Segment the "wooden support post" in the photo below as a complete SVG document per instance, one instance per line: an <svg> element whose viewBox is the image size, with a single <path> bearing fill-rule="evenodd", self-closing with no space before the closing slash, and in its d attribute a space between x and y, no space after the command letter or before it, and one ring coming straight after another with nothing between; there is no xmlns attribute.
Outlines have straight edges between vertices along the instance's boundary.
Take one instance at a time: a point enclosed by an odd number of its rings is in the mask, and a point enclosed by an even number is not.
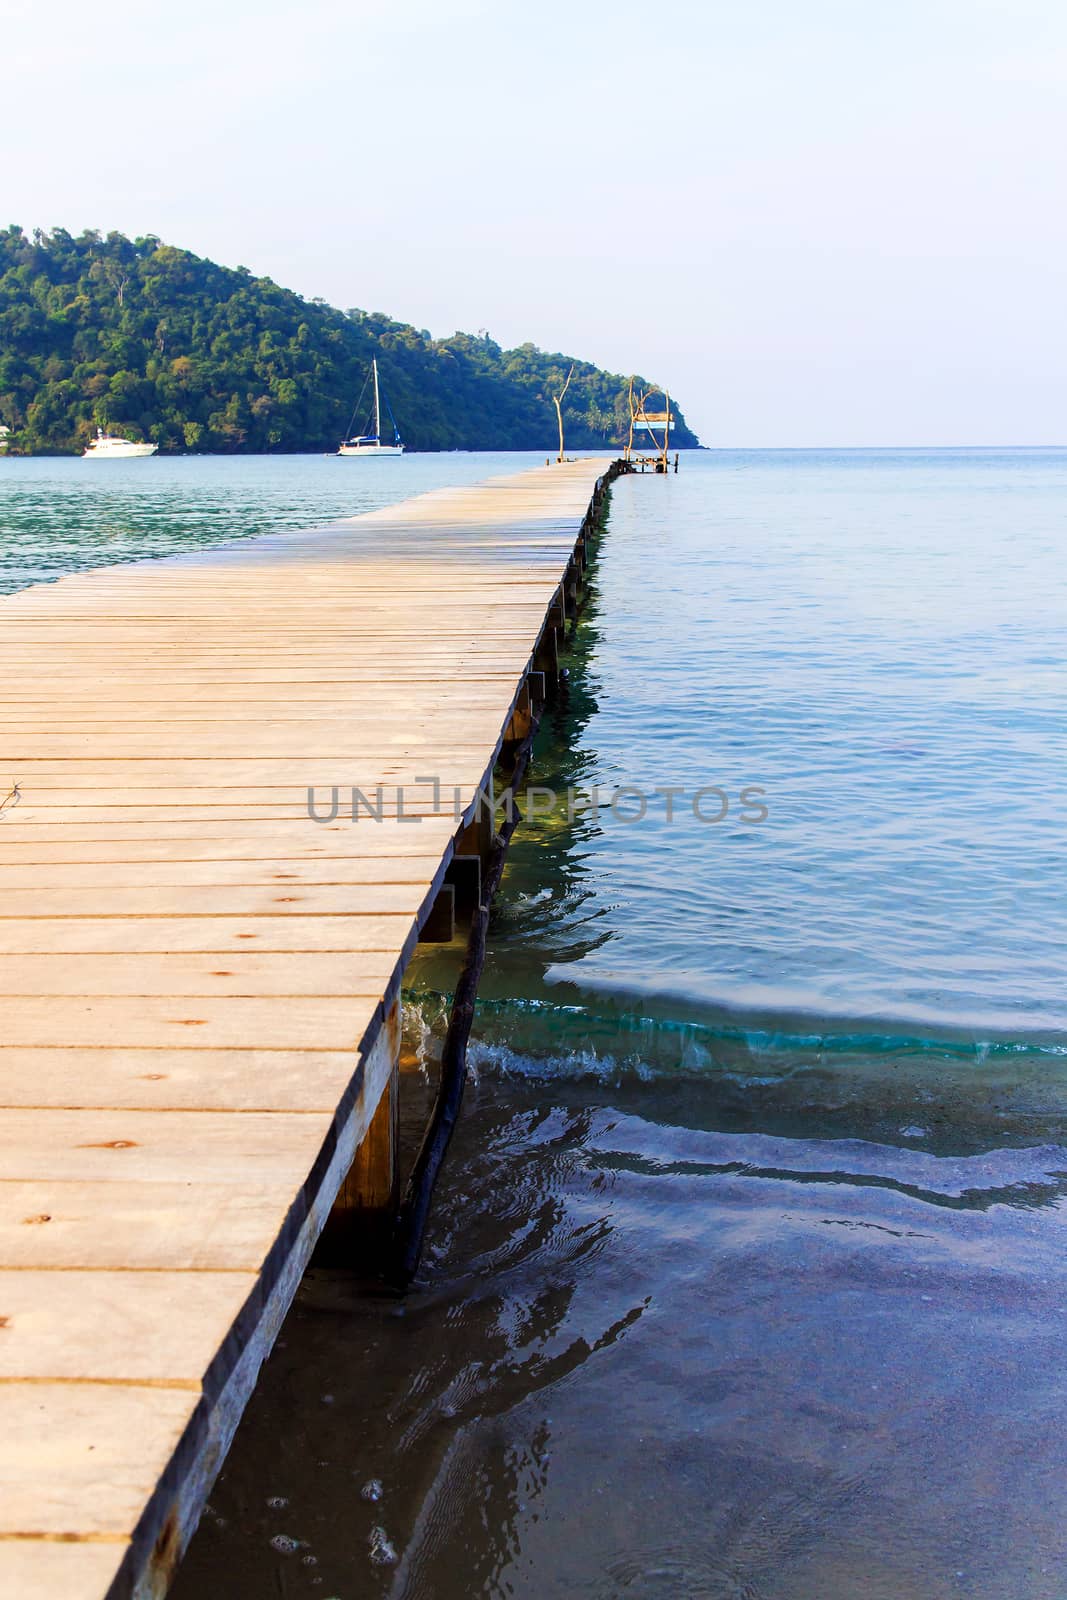
<svg viewBox="0 0 1067 1600"><path fill-rule="evenodd" d="M454 891L454 916L461 926L465 925L481 903L482 861L478 854L453 854L446 875L446 881Z"/></svg>
<svg viewBox="0 0 1067 1600"><path fill-rule="evenodd" d="M457 833L455 841L455 857L476 855L484 869L492 849L494 827L487 800L484 804L479 802L474 815Z"/></svg>
<svg viewBox="0 0 1067 1600"><path fill-rule="evenodd" d="M455 936L455 889L451 882L445 881L439 890L431 908L419 930L418 940L419 944L442 943L450 943Z"/></svg>
<svg viewBox="0 0 1067 1600"><path fill-rule="evenodd" d="M533 709L530 687L528 680L523 683L503 734L499 762L505 781L509 781L514 770L519 749L529 735L533 724Z"/></svg>
<svg viewBox="0 0 1067 1600"><path fill-rule="evenodd" d="M366 1218L367 1213L378 1213L391 1209L395 1196L397 1171L396 1154L399 1089L398 1066L394 1063L389 1081L335 1203L335 1208Z"/></svg>
<svg viewBox="0 0 1067 1600"><path fill-rule="evenodd" d="M506 728L504 736L504 745L521 743L529 734L532 723L533 712L529 680L525 680L516 699L515 706Z"/></svg>
<svg viewBox="0 0 1067 1600"><path fill-rule="evenodd" d="M530 692L532 710L536 714L542 711L546 701L546 690L545 675L542 671L534 670L527 673L526 681Z"/></svg>
<svg viewBox="0 0 1067 1600"><path fill-rule="evenodd" d="M398 1193L399 1056L401 1027L400 1001L393 1003L383 1025L382 1035L389 1063L387 1080L369 1119L348 1173L340 1187L313 1257L315 1265L340 1266L371 1275L385 1264L390 1245ZM380 1076L375 1084L365 1083L363 1094L373 1092L381 1081Z"/></svg>
<svg viewBox="0 0 1067 1600"><path fill-rule="evenodd" d="M564 582L564 589L565 603L568 616L573 619L577 617L579 608L579 591L581 583L581 574L577 561L572 558Z"/></svg>
<svg viewBox="0 0 1067 1600"><path fill-rule="evenodd" d="M464 927L481 903L482 886L493 848L495 833L494 819L487 804L479 804L473 817L457 832L453 856L446 873L446 883L451 887L454 898L454 913Z"/></svg>
<svg viewBox="0 0 1067 1600"><path fill-rule="evenodd" d="M546 626L541 635L534 658L535 670L544 675L546 695L554 693L558 684L559 666L557 629L553 626Z"/></svg>
<svg viewBox="0 0 1067 1600"><path fill-rule="evenodd" d="M507 777L514 767L517 751L529 734L533 723L533 710L529 683L525 680L518 694L512 713L504 730L499 761Z"/></svg>

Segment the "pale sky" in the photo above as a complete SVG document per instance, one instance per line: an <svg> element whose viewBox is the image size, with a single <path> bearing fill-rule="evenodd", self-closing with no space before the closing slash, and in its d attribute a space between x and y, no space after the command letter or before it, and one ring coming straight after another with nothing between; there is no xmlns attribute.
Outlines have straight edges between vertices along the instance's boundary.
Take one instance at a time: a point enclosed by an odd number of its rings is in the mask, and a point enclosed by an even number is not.
<svg viewBox="0 0 1067 1600"><path fill-rule="evenodd" d="M337 305L384 311L438 334L485 328L505 346L528 340L670 385L705 443L724 445L1067 444L1067 7L1059 0L677 0L669 6L650 0L401 0L369 6L361 0L190 0L168 7L0 0L1 222L148 233Z"/></svg>

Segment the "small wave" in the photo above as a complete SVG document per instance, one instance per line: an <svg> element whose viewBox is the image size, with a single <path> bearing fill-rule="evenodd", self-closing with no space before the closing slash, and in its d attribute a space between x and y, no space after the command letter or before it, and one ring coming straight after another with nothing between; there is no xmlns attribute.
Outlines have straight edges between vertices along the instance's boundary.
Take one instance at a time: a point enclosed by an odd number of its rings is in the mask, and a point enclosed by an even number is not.
<svg viewBox="0 0 1067 1600"><path fill-rule="evenodd" d="M830 1019L806 1018L791 1026L782 1020L734 1015L701 1020L670 1017L640 1011L600 1010L583 1004L511 997L479 999L470 1054L474 1068L507 1077L568 1079L607 1082L716 1075L737 1076L752 1084L771 1083L815 1069L861 1065L956 1065L971 1070L1049 1071L1067 1060L1067 1040L1053 1036L967 1036L947 1030L922 1032L871 1023L849 1026ZM426 1053L447 1019L449 994L414 990L404 996L408 1025L417 1031L420 1053Z"/></svg>

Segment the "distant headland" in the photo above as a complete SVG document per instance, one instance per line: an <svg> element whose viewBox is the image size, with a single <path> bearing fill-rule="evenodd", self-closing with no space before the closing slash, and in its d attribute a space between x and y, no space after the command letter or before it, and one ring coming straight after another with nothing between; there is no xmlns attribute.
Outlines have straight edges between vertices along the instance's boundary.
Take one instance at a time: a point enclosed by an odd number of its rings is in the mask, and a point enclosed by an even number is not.
<svg viewBox="0 0 1067 1600"><path fill-rule="evenodd" d="M485 333L439 339L378 312L343 311L283 288L242 268L228 269L149 236L131 240L119 233L25 232L14 225L0 233L0 422L8 428L8 454L80 453L99 425L158 445L161 452L257 453L335 450L350 422L353 402L372 356L381 362L410 449L548 450L557 438L553 397L574 367L565 403L567 449L608 449L627 439L629 379L567 356L545 353L530 343L505 351ZM699 443L673 399L672 445L691 448Z"/></svg>

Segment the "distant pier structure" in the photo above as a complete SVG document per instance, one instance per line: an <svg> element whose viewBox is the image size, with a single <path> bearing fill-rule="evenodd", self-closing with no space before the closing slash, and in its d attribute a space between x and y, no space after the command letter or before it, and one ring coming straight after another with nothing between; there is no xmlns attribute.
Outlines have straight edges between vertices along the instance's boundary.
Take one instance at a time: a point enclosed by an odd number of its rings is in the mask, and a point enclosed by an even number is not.
<svg viewBox="0 0 1067 1600"><path fill-rule="evenodd" d="M671 413L669 393L663 390L663 409L651 409L648 402L659 396L659 391L650 388L638 393L635 388L635 379L630 377L628 398L630 417L628 439L624 454L627 469L631 471L665 473L671 469L670 456L670 429L675 419ZM676 452L672 470L678 471L678 456Z"/></svg>

